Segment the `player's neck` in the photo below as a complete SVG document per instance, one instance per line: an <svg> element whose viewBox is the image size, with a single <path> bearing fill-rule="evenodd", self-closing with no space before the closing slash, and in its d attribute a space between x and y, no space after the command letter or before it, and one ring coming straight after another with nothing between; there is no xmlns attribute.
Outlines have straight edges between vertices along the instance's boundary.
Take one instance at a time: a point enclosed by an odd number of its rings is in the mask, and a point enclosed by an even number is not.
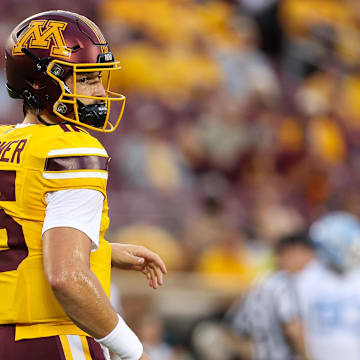
<svg viewBox="0 0 360 360"><path fill-rule="evenodd" d="M31 109L29 109L26 114L22 123L25 124L41 124L41 123L38 119L38 117L35 110ZM51 124L55 124L59 123L59 122L55 116L51 116L50 114L45 111L41 111L40 114L41 118L47 123Z"/></svg>

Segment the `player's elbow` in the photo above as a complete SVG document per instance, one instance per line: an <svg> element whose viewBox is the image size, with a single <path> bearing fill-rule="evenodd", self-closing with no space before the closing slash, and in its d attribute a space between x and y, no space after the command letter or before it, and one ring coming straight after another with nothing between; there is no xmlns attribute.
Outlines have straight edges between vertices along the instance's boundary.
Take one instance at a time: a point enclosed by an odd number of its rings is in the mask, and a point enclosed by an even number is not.
<svg viewBox="0 0 360 360"><path fill-rule="evenodd" d="M47 279L50 286L53 290L58 290L65 289L69 280L69 274L53 271L47 271L46 274Z"/></svg>
<svg viewBox="0 0 360 360"><path fill-rule="evenodd" d="M81 272L76 270L61 270L57 271L47 271L46 276L49 284L55 294L61 294L66 295L72 292L74 288L76 288L80 278L82 277Z"/></svg>

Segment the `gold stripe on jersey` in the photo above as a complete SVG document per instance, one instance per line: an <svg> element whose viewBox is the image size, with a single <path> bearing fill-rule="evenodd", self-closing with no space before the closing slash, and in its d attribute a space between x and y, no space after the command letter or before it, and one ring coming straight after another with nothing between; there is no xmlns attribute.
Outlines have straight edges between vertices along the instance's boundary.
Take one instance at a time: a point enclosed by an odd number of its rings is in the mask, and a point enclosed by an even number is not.
<svg viewBox="0 0 360 360"><path fill-rule="evenodd" d="M87 339L85 338L87 337L81 336L80 336L83 349L85 357L85 360L92 360L91 357L90 351Z"/></svg>
<svg viewBox="0 0 360 360"><path fill-rule="evenodd" d="M68 339L66 335L60 335L59 337L61 342L63 351L64 351L65 359L68 360L76 360L78 359L74 359L71 352L70 345Z"/></svg>

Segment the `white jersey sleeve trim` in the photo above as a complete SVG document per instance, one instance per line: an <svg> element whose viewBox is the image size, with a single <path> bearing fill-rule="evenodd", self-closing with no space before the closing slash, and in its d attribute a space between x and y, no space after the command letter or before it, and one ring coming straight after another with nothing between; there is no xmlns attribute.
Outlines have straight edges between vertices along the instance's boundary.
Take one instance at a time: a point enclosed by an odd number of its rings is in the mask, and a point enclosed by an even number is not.
<svg viewBox="0 0 360 360"><path fill-rule="evenodd" d="M97 155L108 156L106 150L102 148L87 147L85 148L71 148L59 149L51 150L49 151L47 156L51 156L70 155Z"/></svg>
<svg viewBox="0 0 360 360"><path fill-rule="evenodd" d="M99 191L91 189L71 189L67 190L61 190L47 193L45 199L47 203L45 217L42 230L42 234L49 229L59 227L70 227L75 228L85 233L92 240L92 251L98 250L99 242L99 237L104 198L104 195Z"/></svg>
<svg viewBox="0 0 360 360"><path fill-rule="evenodd" d="M104 171L71 171L67 172L43 172L42 176L46 179L63 179L82 178L97 178L108 179L108 173Z"/></svg>

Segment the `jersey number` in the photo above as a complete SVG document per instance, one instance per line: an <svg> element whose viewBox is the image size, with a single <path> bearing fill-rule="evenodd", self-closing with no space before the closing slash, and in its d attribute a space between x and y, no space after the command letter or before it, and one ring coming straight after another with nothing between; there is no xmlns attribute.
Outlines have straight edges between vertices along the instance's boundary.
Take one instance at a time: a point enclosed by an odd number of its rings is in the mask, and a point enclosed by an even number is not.
<svg viewBox="0 0 360 360"><path fill-rule="evenodd" d="M0 240L2 236L1 232L6 232L7 244L8 249L0 251L0 272L16 270L22 261L27 257L28 253L24 236L22 226L18 223L2 209L0 207ZM16 171L8 171L0 170L0 201L15 201L15 189Z"/></svg>

